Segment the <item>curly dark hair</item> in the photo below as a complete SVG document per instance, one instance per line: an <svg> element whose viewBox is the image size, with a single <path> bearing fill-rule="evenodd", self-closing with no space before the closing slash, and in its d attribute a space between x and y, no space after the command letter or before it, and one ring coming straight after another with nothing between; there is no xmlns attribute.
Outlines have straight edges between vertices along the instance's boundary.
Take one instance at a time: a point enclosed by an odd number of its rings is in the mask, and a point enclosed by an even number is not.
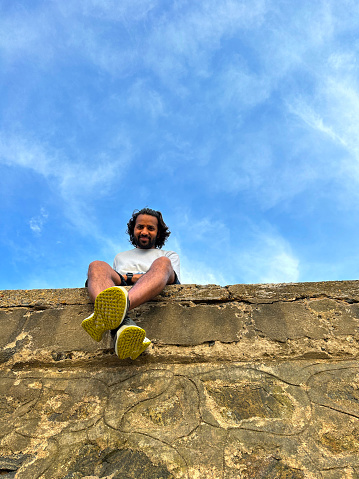
<svg viewBox="0 0 359 479"><path fill-rule="evenodd" d="M134 229L136 222L138 216L142 214L156 217L158 221L158 233L155 244L155 247L161 249L170 235L171 233L164 221L161 212L146 207L140 210L134 210L131 218L127 224L127 232L130 237L130 242L134 246L136 246L134 235Z"/></svg>

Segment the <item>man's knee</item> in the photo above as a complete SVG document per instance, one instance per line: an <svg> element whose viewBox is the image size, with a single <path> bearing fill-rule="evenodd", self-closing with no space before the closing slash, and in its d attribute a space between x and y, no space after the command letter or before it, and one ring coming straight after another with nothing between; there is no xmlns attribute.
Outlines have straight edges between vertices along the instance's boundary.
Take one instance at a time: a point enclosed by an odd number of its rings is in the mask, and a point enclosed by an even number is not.
<svg viewBox="0 0 359 479"><path fill-rule="evenodd" d="M173 270L171 261L170 260L170 259L164 256L158 258L153 262L151 267L160 267L170 272L171 271Z"/></svg>
<svg viewBox="0 0 359 479"><path fill-rule="evenodd" d="M172 284L174 283L176 279L176 275L173 269L172 263L171 263L170 259L164 256L163 257L157 258L152 264L151 268L153 267L154 270L156 270L162 274L166 279L167 284Z"/></svg>
<svg viewBox="0 0 359 479"><path fill-rule="evenodd" d="M105 262L97 260L91 262L88 268L88 276L89 276L94 273L108 269L109 265Z"/></svg>

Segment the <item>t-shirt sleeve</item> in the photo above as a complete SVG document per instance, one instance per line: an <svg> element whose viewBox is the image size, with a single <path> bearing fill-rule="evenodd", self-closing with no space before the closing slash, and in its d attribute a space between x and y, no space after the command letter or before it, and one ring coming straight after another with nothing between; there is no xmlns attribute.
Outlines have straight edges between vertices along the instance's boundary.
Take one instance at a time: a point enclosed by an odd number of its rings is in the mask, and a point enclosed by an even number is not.
<svg viewBox="0 0 359 479"><path fill-rule="evenodd" d="M166 253L166 257L167 257L170 259L173 269L176 273L179 281L181 281L180 272L180 262L179 255L176 253L172 251L167 251Z"/></svg>
<svg viewBox="0 0 359 479"><path fill-rule="evenodd" d="M123 257L124 256L123 253L118 253L114 259L113 265L113 269L119 273L123 274L123 268L124 264Z"/></svg>

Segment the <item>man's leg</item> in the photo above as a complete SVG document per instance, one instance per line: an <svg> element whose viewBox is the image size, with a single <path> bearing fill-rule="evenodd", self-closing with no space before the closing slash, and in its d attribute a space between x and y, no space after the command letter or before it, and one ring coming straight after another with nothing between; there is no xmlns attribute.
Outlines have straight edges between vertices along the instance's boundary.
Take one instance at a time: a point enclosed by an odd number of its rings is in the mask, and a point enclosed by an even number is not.
<svg viewBox="0 0 359 479"><path fill-rule="evenodd" d="M156 296L163 290L166 285L174 283L176 277L171 263L169 259L165 257L161 257L153 262L149 271L141 276L130 290L129 295L130 305L129 309L133 309ZM150 345L150 339L145 338L136 351L134 348L131 354L131 359L135 359ZM121 355L117 352L119 356Z"/></svg>
<svg viewBox="0 0 359 479"><path fill-rule="evenodd" d="M82 322L82 326L95 340L100 341L103 333L106 329L112 329L122 324L116 334L115 350L118 356L123 359L130 356L133 360L148 347L151 342L145 336L145 331L130 320L125 318L127 310L127 291L123 288L113 288L121 285L121 277L108 264L100 261L95 261L89 265L88 282L88 289L91 300L95 302L95 312ZM128 294L130 305L128 309L132 309L151 299L160 293L166 285L174 283L175 279L175 274L169 259L162 256L153 262L148 272L139 278ZM118 316L125 319L119 321L117 326L114 322ZM132 324L127 324L129 320Z"/></svg>
<svg viewBox="0 0 359 479"><path fill-rule="evenodd" d="M118 288L121 284L121 279L117 272L112 269L107 263L100 261L95 261L90 264L88 274L88 281L87 285L90 298L94 303L94 312L87 318L82 321L82 326L91 337L96 341L100 341L105 330L112 330L118 328L125 318L128 308L128 294L126 288ZM145 331L138 327L135 331L135 335L140 342L145 338Z"/></svg>
<svg viewBox="0 0 359 479"><path fill-rule="evenodd" d="M121 279L117 272L108 264L102 261L94 261L89 265L88 274L88 290L91 301L95 302L95 300L99 293L110 287L121 285Z"/></svg>
<svg viewBox="0 0 359 479"><path fill-rule="evenodd" d="M172 284L175 280L175 274L170 260L166 257L160 257L153 262L149 271L142 276L129 291L130 310L148 301L159 294L167 284Z"/></svg>

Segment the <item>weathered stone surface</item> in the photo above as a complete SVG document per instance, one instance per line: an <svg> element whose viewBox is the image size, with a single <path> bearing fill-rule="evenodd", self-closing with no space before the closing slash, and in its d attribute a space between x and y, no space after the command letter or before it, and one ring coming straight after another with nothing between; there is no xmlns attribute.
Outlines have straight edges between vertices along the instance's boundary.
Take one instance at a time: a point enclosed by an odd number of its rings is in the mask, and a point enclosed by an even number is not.
<svg viewBox="0 0 359 479"><path fill-rule="evenodd" d="M129 369L87 371L73 370L52 370L4 371L1 375L0 406L2 412L0 445L2 470L16 471L16 477L112 477L134 477L142 470L141 477L264 477L322 477L322 472L332 469L345 471L348 467L359 468L358 409L354 383L358 370L348 361L321 365L322 372L317 372L318 365L307 360L283 364L291 369L291 384L279 374L270 374L264 365L236 363L214 367L210 364L184 365L169 364L158 367L143 366ZM343 392L334 385L338 368L342 373L336 383L350 381L353 388ZM319 376L332 378L326 390Z"/></svg>
<svg viewBox="0 0 359 479"><path fill-rule="evenodd" d="M139 320L156 342L161 343L175 345L175 344L188 346L201 344L213 341L217 341L228 343L239 340L248 318L248 306L232 303L210 304L196 304L193 302L182 302L157 303L142 306L138 311L135 311L133 316L135 320Z"/></svg>
<svg viewBox="0 0 359 479"><path fill-rule="evenodd" d="M154 300L131 313L155 344L135 361L119 361L113 352L109 334L99 344L92 341L81 328L80 323L93 309L85 290L0 291L0 476L11 478L73 479L146 478L234 478L321 478L326 479L359 478L359 372L358 353L359 289L357 281L280 285L235 285L226 287L185 285L169 287Z"/></svg>
<svg viewBox="0 0 359 479"><path fill-rule="evenodd" d="M297 286L290 283L287 293L284 285L256 285L237 285L224 288L217 286L200 287L192 285L170 286L153 301L131 312L132 317L147 331L153 342L150 352L141 359L150 362L160 362L169 356L174 360L195 361L273 359L301 357L322 359L327 358L357 358L359 353L358 341L359 307L356 303L357 281L338 283L309 283L307 294L303 283ZM100 343L93 342L80 326L82 319L90 314L93 309L85 289L65 290L61 298L61 290L7 291L0 292L0 317L3 333L0 337L0 363L12 364L35 361L50 362L66 359L79 360L99 358L102 363L105 353L108 361L117 361L113 355L110 337L107 333ZM238 297L246 297L242 302Z"/></svg>
<svg viewBox="0 0 359 479"><path fill-rule="evenodd" d="M231 299L253 303L268 303L280 301L294 301L300 299L319 298L328 297L340 300L355 302L359 302L359 281L332 281L328 282L298 283L250 285L243 284L227 286Z"/></svg>

